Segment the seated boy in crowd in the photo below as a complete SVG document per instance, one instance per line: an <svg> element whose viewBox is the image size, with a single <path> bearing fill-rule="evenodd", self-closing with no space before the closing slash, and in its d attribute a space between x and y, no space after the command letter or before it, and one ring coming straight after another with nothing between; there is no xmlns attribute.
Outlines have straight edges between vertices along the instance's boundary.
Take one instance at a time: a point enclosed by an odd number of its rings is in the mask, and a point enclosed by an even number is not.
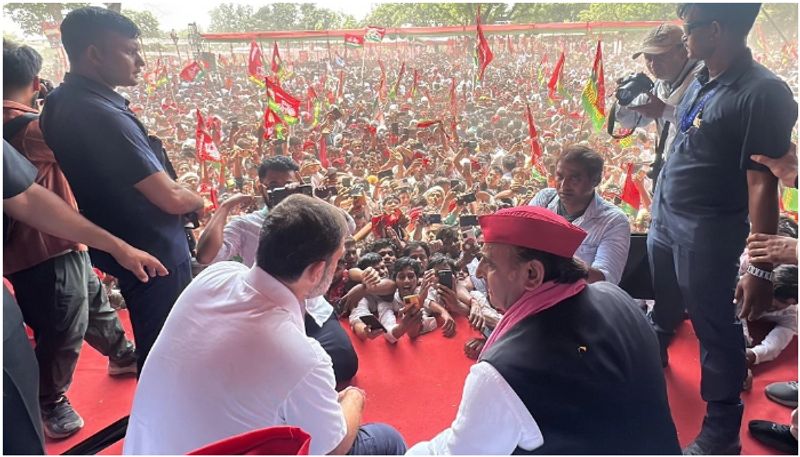
<svg viewBox="0 0 800 457"><path fill-rule="evenodd" d="M377 317L379 312L379 304L383 303L387 306L391 307L395 290L394 282L387 279L388 272L381 256L373 252L368 252L359 259L357 267L349 271L350 279L361 283L350 291L352 292L358 288L359 301L350 313L349 322L356 336L363 340L376 338L385 332L381 327L367 325L362 318L369 316ZM377 290L381 287L383 281L384 286L387 282L391 282L391 290L387 294L388 289ZM421 319L421 313L416 317Z"/></svg>

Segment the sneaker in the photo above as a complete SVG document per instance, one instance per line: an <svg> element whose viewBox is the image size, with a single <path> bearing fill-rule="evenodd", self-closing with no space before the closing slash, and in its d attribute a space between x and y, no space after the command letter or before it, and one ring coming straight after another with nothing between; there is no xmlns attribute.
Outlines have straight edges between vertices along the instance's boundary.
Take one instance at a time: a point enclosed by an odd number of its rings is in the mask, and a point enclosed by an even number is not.
<svg viewBox="0 0 800 457"><path fill-rule="evenodd" d="M115 290L111 290L108 294L108 298L110 306L115 310L126 309L126 304L124 299L119 291Z"/></svg>
<svg viewBox="0 0 800 457"><path fill-rule="evenodd" d="M765 393L768 398L782 405L797 409L798 403L798 392L797 381L790 381L788 382L783 382L773 383L767 386L765 390Z"/></svg>
<svg viewBox="0 0 800 457"><path fill-rule="evenodd" d="M71 436L79 431L84 425L84 421L74 410L66 397L62 397L58 402L50 406L42 408L42 416L44 432L46 436L52 439L62 439Z"/></svg>
<svg viewBox="0 0 800 457"><path fill-rule="evenodd" d="M108 374L111 376L120 376L128 374L137 374L138 372L137 361L135 357L130 361L117 361L109 360L108 367Z"/></svg>
<svg viewBox="0 0 800 457"><path fill-rule="evenodd" d="M762 420L754 420L749 422L748 427L750 432L754 439L769 447L788 454L798 454L798 440L790 433L790 426Z"/></svg>
<svg viewBox="0 0 800 457"><path fill-rule="evenodd" d="M698 438L690 443L687 447L682 450L682 455L739 455L741 452L741 444L738 438L735 442L726 444L701 442Z"/></svg>

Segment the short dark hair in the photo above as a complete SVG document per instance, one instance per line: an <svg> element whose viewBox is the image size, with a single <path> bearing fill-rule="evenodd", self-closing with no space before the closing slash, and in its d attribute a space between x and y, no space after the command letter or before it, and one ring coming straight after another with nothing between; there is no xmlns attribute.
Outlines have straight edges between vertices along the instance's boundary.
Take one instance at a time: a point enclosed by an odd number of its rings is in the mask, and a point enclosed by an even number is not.
<svg viewBox="0 0 800 457"><path fill-rule="evenodd" d="M417 277L422 276L422 267L420 262L416 260L409 257L401 257L395 261L393 266L392 279L395 279L402 270L406 268L411 268L414 272Z"/></svg>
<svg viewBox="0 0 800 457"><path fill-rule="evenodd" d="M506 155L501 159L501 163L504 170L507 171L511 171L515 169L517 165L517 160L515 156L511 155Z"/></svg>
<svg viewBox="0 0 800 457"><path fill-rule="evenodd" d="M589 176L598 186L602 180L602 176L604 167L604 161L602 156L592 149L586 146L578 144L565 146L558 159L557 163L564 162L577 163L583 167Z"/></svg>
<svg viewBox="0 0 800 457"><path fill-rule="evenodd" d="M276 278L291 282L297 281L309 265L322 260L328 262L340 247L347 233L347 227L340 210L318 199L300 194L295 194L286 198L271 210L264 221L260 234L256 255L257 266Z"/></svg>
<svg viewBox="0 0 800 457"><path fill-rule="evenodd" d="M367 268L376 266L378 264L383 261L383 258L378 254L374 252L369 252L364 254L358 259L357 266L359 269L363 270Z"/></svg>
<svg viewBox="0 0 800 457"><path fill-rule="evenodd" d="M109 9L89 6L76 9L70 12L63 20L60 27L62 38L62 43L71 62L76 62L88 47L104 40L103 34L113 32L128 38L137 38L141 35L141 31L133 21L121 14Z"/></svg>
<svg viewBox="0 0 800 457"><path fill-rule="evenodd" d="M458 241L458 234L457 230L451 227L444 227L439 230L436 236L437 240L443 241L451 241L454 243Z"/></svg>
<svg viewBox="0 0 800 457"><path fill-rule="evenodd" d="M263 179L269 171L286 172L299 171L299 167L296 162L289 157L285 156L276 156L265 159L260 165L258 169L258 175L259 179Z"/></svg>
<svg viewBox="0 0 800 457"><path fill-rule="evenodd" d="M42 67L42 56L34 49L26 45L20 45L4 39L3 42L3 85L6 90L11 89L20 89L31 85L35 77L39 75Z"/></svg>
<svg viewBox="0 0 800 457"><path fill-rule="evenodd" d="M736 35L742 37L746 37L749 33L759 13L761 5L760 3L683 3L678 6L677 14L679 18L684 19L688 16L689 12L693 9L697 11L702 20L715 21L727 28Z"/></svg>
<svg viewBox="0 0 800 457"><path fill-rule="evenodd" d="M430 249L427 244L428 243L422 242L418 242L417 241L408 243L402 253L406 257L410 256L411 252L419 248L423 249L428 257L430 257Z"/></svg>
<svg viewBox="0 0 800 457"><path fill-rule="evenodd" d="M397 250L391 240L386 238L381 238L376 240L371 244L369 246L368 251L376 253L382 249L389 247L393 250L396 255Z"/></svg>
<svg viewBox="0 0 800 457"><path fill-rule="evenodd" d="M528 248L520 247L516 247L517 251L517 259L521 262L528 262L534 260L540 261L544 267L544 275L543 282L553 281L564 284L571 284L583 279L588 278L588 271L585 266L577 261L573 257L568 258L545 252Z"/></svg>
<svg viewBox="0 0 800 457"><path fill-rule="evenodd" d="M456 270L456 264L454 260L441 253L437 253L430 258L428 262L428 268L433 269L438 266L446 266L450 269L455 272Z"/></svg>
<svg viewBox="0 0 800 457"><path fill-rule="evenodd" d="M783 301L791 299L797 299L798 295L798 267L794 265L781 265L773 270L773 276L774 298Z"/></svg>

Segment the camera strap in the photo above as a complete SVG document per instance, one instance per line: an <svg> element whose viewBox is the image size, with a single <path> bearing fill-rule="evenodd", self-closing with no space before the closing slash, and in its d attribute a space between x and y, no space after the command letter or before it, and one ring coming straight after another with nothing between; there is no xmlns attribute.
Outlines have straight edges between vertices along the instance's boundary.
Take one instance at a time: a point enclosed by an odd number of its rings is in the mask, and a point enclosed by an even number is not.
<svg viewBox="0 0 800 457"><path fill-rule="evenodd" d="M639 126L641 122L642 116L640 115L635 126L628 132L624 134L615 134L614 131L616 120L616 114L618 107L618 103L615 101L610 111L607 124L607 133L613 138L618 140L626 138L632 135Z"/></svg>

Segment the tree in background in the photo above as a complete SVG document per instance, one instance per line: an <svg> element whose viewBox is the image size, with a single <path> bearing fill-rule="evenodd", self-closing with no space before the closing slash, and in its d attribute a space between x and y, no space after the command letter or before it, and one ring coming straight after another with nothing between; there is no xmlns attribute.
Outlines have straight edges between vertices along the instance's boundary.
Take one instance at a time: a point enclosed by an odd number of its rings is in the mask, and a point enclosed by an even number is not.
<svg viewBox="0 0 800 457"><path fill-rule="evenodd" d="M238 32L251 30L255 30L255 24L253 7L249 5L242 5L231 3L222 3L214 8L209 12L210 22L209 29L214 32Z"/></svg>
<svg viewBox="0 0 800 457"><path fill-rule="evenodd" d="M165 36L165 33L160 30L160 25L159 21L151 11L122 10L122 14L132 20L140 29L143 38L161 38Z"/></svg>
<svg viewBox="0 0 800 457"><path fill-rule="evenodd" d="M90 5L87 3L8 3L3 6L4 11L22 30L27 35L42 35L42 22L61 22L66 14L71 10Z"/></svg>
<svg viewBox="0 0 800 457"><path fill-rule="evenodd" d="M414 4L392 3L382 3L373 9L364 22L368 24L378 25L386 27L419 26L469 25L474 24L478 5L481 6L482 21L488 24L508 20L508 5L497 3L420 3Z"/></svg>
<svg viewBox="0 0 800 457"><path fill-rule="evenodd" d="M580 12L587 8L588 4L564 3L515 3L510 10L510 20L515 23L555 22L575 22L579 20L578 16Z"/></svg>
<svg viewBox="0 0 800 457"><path fill-rule="evenodd" d="M580 21L629 21L652 20L671 20L677 18L677 3L591 3L577 15Z"/></svg>

